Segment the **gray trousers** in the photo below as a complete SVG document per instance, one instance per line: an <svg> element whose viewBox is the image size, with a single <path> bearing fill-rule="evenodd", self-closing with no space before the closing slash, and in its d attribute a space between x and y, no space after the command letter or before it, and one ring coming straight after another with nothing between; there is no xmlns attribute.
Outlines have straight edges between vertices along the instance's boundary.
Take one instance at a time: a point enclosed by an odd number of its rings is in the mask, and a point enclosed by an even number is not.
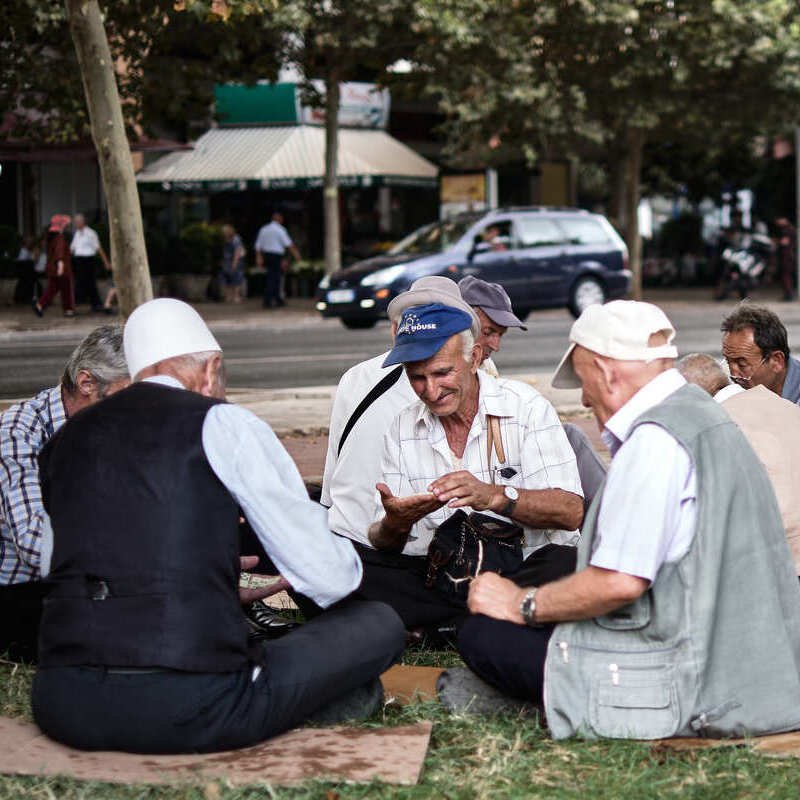
<svg viewBox="0 0 800 800"><path fill-rule="evenodd" d="M133 672L93 667L64 667L39 669L33 685L33 713L38 726L51 738L80 749L156 753L210 752L252 745L296 726L316 711L354 689L369 683L399 659L405 646L405 630L396 612L382 603L348 602L324 613L280 639L263 644L261 673L253 681L251 668L229 673L194 673L173 671Z"/></svg>

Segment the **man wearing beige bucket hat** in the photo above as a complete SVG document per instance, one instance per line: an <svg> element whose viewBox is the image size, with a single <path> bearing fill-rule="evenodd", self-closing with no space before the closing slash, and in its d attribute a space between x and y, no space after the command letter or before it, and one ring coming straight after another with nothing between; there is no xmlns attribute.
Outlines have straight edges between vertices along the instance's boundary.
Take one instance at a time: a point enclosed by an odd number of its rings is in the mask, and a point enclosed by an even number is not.
<svg viewBox="0 0 800 800"><path fill-rule="evenodd" d="M584 404L593 410L613 457L605 486L588 511L574 575L535 589L520 588L497 575L483 574L472 582L469 598L471 615L459 633L459 649L466 663L496 691L543 705L552 735L627 738L755 735L800 728L800 593L770 480L733 420L704 392L688 384L675 369L674 327L660 308L644 302L616 301L587 309L572 327L569 346L553 378L555 387L582 387ZM457 673L443 680L440 697L450 708L490 690L482 681Z"/></svg>
<svg viewBox="0 0 800 800"><path fill-rule="evenodd" d="M130 316L124 329L124 347L133 385L75 416L53 436L40 457L42 492L54 533L50 575L51 589L40 627L40 667L32 695L35 720L46 734L75 748L153 753L215 751L254 744L320 714L325 721L368 715L383 705L379 675L401 656L404 640L402 623L392 609L381 603L341 602L361 583L361 563L349 542L329 533L325 511L310 501L296 467L268 425L247 410L225 402L222 349L196 310L181 301L163 298L140 305ZM280 639L250 647L241 603L259 590L239 590L240 558L238 517L244 513L265 552L287 583L328 611Z"/></svg>

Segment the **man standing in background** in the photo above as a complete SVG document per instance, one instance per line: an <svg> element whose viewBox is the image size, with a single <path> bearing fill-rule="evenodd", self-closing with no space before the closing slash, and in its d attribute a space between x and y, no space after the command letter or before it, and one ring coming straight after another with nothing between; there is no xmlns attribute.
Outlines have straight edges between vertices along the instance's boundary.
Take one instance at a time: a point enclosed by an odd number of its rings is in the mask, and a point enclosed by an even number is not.
<svg viewBox="0 0 800 800"><path fill-rule="evenodd" d="M266 274L265 292L263 303L264 308L279 307L285 304L281 296L281 280L284 269L284 256L287 249L295 260L300 260L300 254L283 224L283 214L276 210L272 215L271 222L265 225L260 229L255 243L256 259L256 266L265 268Z"/></svg>
<svg viewBox="0 0 800 800"><path fill-rule="evenodd" d="M98 255L101 259L107 272L111 272L110 262L100 243L97 233L87 225L83 214L76 214L74 220L74 234L70 245L75 279L75 289L76 303L88 301L93 312L105 311L98 291L95 274Z"/></svg>

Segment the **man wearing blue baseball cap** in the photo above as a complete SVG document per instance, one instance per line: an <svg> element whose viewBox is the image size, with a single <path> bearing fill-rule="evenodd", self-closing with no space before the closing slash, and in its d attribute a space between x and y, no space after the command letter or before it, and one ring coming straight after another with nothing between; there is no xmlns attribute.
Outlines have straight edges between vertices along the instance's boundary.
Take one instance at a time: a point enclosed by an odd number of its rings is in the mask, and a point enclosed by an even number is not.
<svg viewBox="0 0 800 800"><path fill-rule="evenodd" d="M407 626L438 624L465 614L464 606L457 600L445 601L425 585L426 555L435 529L459 508L489 513L524 527L526 556L562 548L572 553L583 511L582 494L575 458L553 407L534 388L518 382L500 382L479 369L482 353L471 331L472 316L463 310L436 302L407 308L400 318L394 345L383 366L401 363L418 400L400 412L385 435L381 465L382 481L376 485L381 498L368 537L375 548L397 558L400 569L383 571L386 581L381 599L393 606ZM487 461L487 440L491 417L498 419L504 460L493 451Z"/></svg>

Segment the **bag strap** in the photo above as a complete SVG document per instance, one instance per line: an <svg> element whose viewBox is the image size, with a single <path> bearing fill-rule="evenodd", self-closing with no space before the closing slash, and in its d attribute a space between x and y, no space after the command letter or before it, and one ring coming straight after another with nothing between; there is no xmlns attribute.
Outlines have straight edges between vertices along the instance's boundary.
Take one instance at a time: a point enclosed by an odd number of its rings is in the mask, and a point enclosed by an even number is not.
<svg viewBox="0 0 800 800"><path fill-rule="evenodd" d="M403 366L400 365L383 377L369 392L362 400L353 412L346 424L343 430L339 443L337 451L337 457L340 455L345 442L349 434L356 423L369 407L382 395L398 381L403 370Z"/></svg>
<svg viewBox="0 0 800 800"><path fill-rule="evenodd" d="M492 485L495 483L495 476L494 471L491 467L492 457L492 451L494 450L499 464L504 464L506 460L502 438L502 432L499 417L494 415L486 415L487 427L487 465L490 473Z"/></svg>

